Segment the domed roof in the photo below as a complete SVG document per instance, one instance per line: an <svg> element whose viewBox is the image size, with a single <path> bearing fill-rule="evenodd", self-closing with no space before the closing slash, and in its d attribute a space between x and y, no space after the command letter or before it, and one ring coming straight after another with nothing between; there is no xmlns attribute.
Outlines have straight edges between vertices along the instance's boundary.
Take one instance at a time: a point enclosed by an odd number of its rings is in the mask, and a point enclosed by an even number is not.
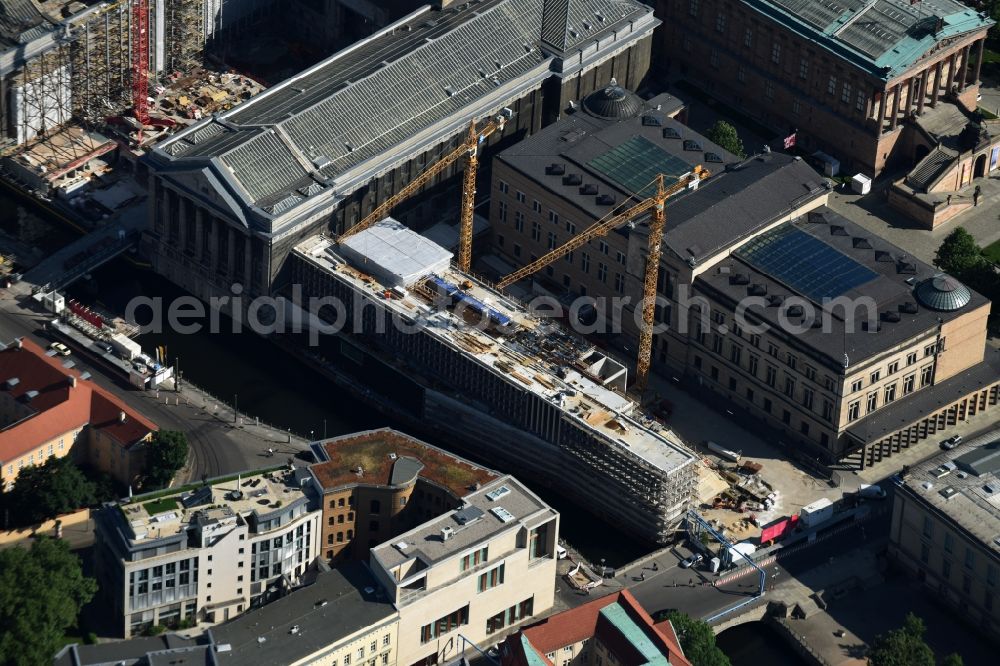
<svg viewBox="0 0 1000 666"><path fill-rule="evenodd" d="M967 287L953 277L943 274L939 274L918 284L915 291L916 298L923 305L929 308L940 311L956 311L968 304L971 298L971 292Z"/></svg>
<svg viewBox="0 0 1000 666"><path fill-rule="evenodd" d="M618 85L615 79L612 79L609 85L590 94L583 101L583 105L586 111L598 117L611 120L621 120L637 116L642 108L642 100L635 94Z"/></svg>

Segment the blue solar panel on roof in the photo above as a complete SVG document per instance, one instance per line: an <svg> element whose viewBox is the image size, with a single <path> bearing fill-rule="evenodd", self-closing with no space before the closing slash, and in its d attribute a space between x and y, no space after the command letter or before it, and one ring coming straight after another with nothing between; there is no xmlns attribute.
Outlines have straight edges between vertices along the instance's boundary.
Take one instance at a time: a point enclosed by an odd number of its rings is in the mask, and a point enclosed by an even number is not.
<svg viewBox="0 0 1000 666"><path fill-rule="evenodd" d="M815 237L790 224L785 224L754 239L739 248L736 255L770 276L818 304L828 298L835 298L877 277L877 273Z"/></svg>

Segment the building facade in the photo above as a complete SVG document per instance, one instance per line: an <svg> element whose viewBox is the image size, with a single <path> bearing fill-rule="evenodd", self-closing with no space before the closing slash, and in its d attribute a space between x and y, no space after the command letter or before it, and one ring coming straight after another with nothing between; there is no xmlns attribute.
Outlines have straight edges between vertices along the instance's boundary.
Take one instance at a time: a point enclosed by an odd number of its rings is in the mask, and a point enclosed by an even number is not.
<svg viewBox="0 0 1000 666"><path fill-rule="evenodd" d="M318 555L321 513L304 470L287 469L217 483L163 498L108 505L96 515L96 576L101 582L101 594L111 617L126 638L155 625L174 626L181 622L215 623L227 620L298 585Z"/></svg>
<svg viewBox="0 0 1000 666"><path fill-rule="evenodd" d="M660 0L655 7L664 24L657 44L666 58L657 61L679 69L680 74L712 95L752 116L781 138L796 134L796 147L809 152L822 151L838 158L846 171L879 175L887 164L909 154L906 137L909 117L936 106L944 98L975 110L986 34L993 21L954 0L877 0L847 0L836 3L820 3L803 0Z"/></svg>
<svg viewBox="0 0 1000 666"><path fill-rule="evenodd" d="M563 108L614 77L635 87L648 70L651 33L658 23L649 7L632 0L608 0L586 5L548 0L489 0L441 10L427 6L225 113L196 125L159 144L149 155L150 225L143 244L158 272L200 298L231 297L234 282L245 296L267 295L285 279L285 258L298 241L322 231L340 234L457 145L471 122L503 114L508 119L503 131L490 138L490 144L529 134L559 116ZM439 221L441 203L426 202L414 217L414 224ZM428 190L448 181L459 167L453 165L427 185ZM218 304L227 309L234 305L227 300Z"/></svg>
<svg viewBox="0 0 1000 666"><path fill-rule="evenodd" d="M399 611L398 662L409 666L440 663L460 656L463 646L458 634L477 644L489 641L490 637L549 609L553 603L556 574L556 550L559 528L559 515L513 477L506 476L491 481L465 496L462 509L450 511L371 550L370 568Z"/></svg>
<svg viewBox="0 0 1000 666"><path fill-rule="evenodd" d="M507 637L500 646L500 666L601 666L605 664L620 664L630 666L657 663L673 666L690 666L671 623L667 620L656 623L627 589L554 615L525 627Z"/></svg>
<svg viewBox="0 0 1000 666"><path fill-rule="evenodd" d="M956 616L968 622L994 640L1000 636L1000 517L992 497L1000 484L1000 430L984 435L908 469L897 479L890 536L889 555L936 600L943 602L954 609Z"/></svg>
<svg viewBox="0 0 1000 666"><path fill-rule="evenodd" d="M146 448L157 428L153 423L108 392L89 381L89 375L76 370L72 363L45 350L29 339L22 338L0 347L0 459L0 487L9 489L23 468L42 464L52 456L60 457L72 454L75 460L87 463L100 472L107 473L123 485L131 484L141 477L144 466Z"/></svg>
<svg viewBox="0 0 1000 666"><path fill-rule="evenodd" d="M488 470L390 428L335 437L312 446L318 461L311 470L317 492L321 493L323 514L321 542L325 558L333 563L351 560L366 561L369 557L370 549L432 518L461 507L464 495L483 483L498 477L498 473Z"/></svg>

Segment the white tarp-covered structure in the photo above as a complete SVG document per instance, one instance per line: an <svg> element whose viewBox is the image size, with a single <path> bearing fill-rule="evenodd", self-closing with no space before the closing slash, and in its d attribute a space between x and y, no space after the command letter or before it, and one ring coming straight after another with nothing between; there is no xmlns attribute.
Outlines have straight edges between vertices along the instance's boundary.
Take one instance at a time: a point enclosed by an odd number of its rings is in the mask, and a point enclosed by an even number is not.
<svg viewBox="0 0 1000 666"><path fill-rule="evenodd" d="M339 253L356 268L373 276L387 287L406 287L430 273L443 273L447 269L454 254L419 234L392 218L387 218L369 228L350 236L339 243Z"/></svg>

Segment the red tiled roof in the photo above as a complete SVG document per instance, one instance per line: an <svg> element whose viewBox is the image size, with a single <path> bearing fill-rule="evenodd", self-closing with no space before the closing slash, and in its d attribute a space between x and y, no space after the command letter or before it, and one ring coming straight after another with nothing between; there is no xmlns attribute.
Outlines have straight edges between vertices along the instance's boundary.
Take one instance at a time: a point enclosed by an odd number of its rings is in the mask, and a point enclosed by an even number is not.
<svg viewBox="0 0 1000 666"><path fill-rule="evenodd" d="M600 610L612 604L618 603L639 626L647 629L647 635L660 649L672 666L691 666L690 662L684 657L675 634L667 622L665 631L662 623L655 626L652 619L627 589L615 594L611 594L549 617L527 627L506 639L504 666L522 666L527 663L522 651L520 637L522 633L541 656L598 635L602 642L613 645L621 657L623 650L635 650L629 645L622 644L617 631L608 623L600 623Z"/></svg>
<svg viewBox="0 0 1000 666"><path fill-rule="evenodd" d="M112 394L88 381L80 379L80 371L62 366L62 357L49 357L43 348L28 339L22 339L20 348L14 343L0 352L0 391L6 392L17 401L24 402L29 391L37 391L37 395L25 402L35 413L0 431L0 460L12 460L32 450L41 444L58 436L86 425L99 429L127 447L135 443L157 428L151 421L122 403ZM18 383L9 389L5 384L10 378L18 378ZM124 424L119 420L122 411L127 415ZM71 387L69 377L76 379L76 387Z"/></svg>

